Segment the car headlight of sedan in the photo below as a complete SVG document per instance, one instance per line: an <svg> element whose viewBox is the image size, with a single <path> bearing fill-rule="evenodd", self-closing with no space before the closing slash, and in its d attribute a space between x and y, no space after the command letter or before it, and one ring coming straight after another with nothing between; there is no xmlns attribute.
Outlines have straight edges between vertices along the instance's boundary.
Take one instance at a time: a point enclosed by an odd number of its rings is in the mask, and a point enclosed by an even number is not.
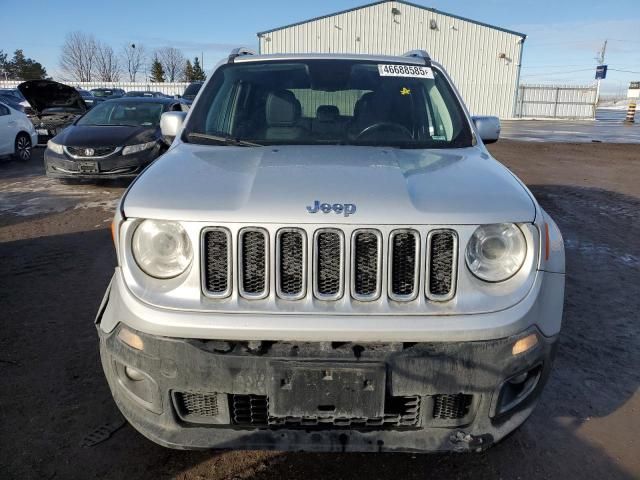
<svg viewBox="0 0 640 480"><path fill-rule="evenodd" d="M484 281L491 282L500 282L509 279L519 271L525 260L527 249L525 236L518 226L512 223L482 225L476 229L467 245L465 257L468 268L475 276Z"/></svg>
<svg viewBox="0 0 640 480"><path fill-rule="evenodd" d="M47 143L47 148L54 152L54 153L62 155L63 153L63 146L54 142L50 139Z"/></svg>
<svg viewBox="0 0 640 480"><path fill-rule="evenodd" d="M122 151L122 155L128 155L138 153L145 150L153 148L156 144L156 141L149 142L140 144L125 146Z"/></svg>
<svg viewBox="0 0 640 480"><path fill-rule="evenodd" d="M153 220L145 220L137 226L132 239L132 252L137 265L147 274L155 278L166 279L176 277L185 271L191 263L193 256L191 242L184 228L178 222Z"/></svg>

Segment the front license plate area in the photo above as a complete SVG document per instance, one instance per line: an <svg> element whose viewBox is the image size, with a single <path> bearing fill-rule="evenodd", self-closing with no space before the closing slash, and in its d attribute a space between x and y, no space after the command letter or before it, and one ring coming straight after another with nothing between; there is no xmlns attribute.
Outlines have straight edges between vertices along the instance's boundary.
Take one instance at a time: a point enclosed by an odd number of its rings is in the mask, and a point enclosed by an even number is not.
<svg viewBox="0 0 640 480"><path fill-rule="evenodd" d="M98 173L99 171L98 167L97 162L93 161L80 161L82 162L78 162L79 170L82 173Z"/></svg>
<svg viewBox="0 0 640 480"><path fill-rule="evenodd" d="M385 386L385 364L359 364L355 366L337 366L332 363L300 362L271 362L270 367L270 381L268 386L269 404L269 415L277 417L293 416L298 417L310 416L364 418L382 417L384 410Z"/></svg>
<svg viewBox="0 0 640 480"><path fill-rule="evenodd" d="M49 135L49 133L47 129L36 129L36 133L39 135L45 136Z"/></svg>

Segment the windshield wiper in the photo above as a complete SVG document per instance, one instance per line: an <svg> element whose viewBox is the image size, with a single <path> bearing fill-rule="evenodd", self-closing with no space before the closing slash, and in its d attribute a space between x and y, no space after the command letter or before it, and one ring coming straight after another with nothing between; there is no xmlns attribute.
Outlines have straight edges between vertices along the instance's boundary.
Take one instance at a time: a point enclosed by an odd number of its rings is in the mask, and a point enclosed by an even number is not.
<svg viewBox="0 0 640 480"><path fill-rule="evenodd" d="M234 138L232 137L219 135L207 134L195 132L187 133L187 138L191 139L192 138L200 139L223 145L241 146L252 147L258 147L263 145Z"/></svg>

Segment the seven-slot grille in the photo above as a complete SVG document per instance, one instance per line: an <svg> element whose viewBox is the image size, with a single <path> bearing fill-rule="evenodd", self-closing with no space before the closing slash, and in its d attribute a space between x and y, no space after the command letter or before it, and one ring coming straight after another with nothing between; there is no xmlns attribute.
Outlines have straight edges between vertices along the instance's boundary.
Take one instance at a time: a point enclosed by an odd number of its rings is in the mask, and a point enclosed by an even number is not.
<svg viewBox="0 0 640 480"><path fill-rule="evenodd" d="M425 295L431 301L447 301L455 295L458 242L456 232L452 230L432 230L424 240L416 229L397 229L390 233L386 245L380 231L373 229L359 229L354 231L350 239L349 259L346 258L345 233L338 228L320 228L309 238L302 228L282 228L275 235L274 242L275 258L272 265L275 270L275 290L278 297L287 300L299 300L307 295L309 281L313 287L313 295L320 300L333 301L341 298L348 286L354 300L371 301L378 299L381 294L384 274L389 298L401 302L411 301L417 298L421 275L421 248L426 248ZM240 230L237 236L237 285L240 296L249 299L261 299L268 296L270 281L270 233L262 228L249 227ZM218 227L204 229L202 236L202 284L206 295L215 298L229 297L233 288L233 237L227 229ZM345 261L350 261L350 279L345 279Z"/></svg>

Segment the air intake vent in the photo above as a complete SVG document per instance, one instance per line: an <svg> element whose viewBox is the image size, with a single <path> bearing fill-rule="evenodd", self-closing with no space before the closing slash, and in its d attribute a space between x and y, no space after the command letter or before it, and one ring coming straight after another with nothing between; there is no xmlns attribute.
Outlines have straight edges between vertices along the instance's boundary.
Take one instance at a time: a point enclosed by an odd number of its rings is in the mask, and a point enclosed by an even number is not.
<svg viewBox="0 0 640 480"><path fill-rule="evenodd" d="M460 393L461 394L445 395L434 395L433 397L434 403L433 418L437 419L446 420L462 419L468 414L472 404L473 396Z"/></svg>
<svg viewBox="0 0 640 480"><path fill-rule="evenodd" d="M381 268L382 238L380 232L373 230L359 230L354 233L352 243L352 271L351 275L352 283L352 294L355 299L365 301L375 300L379 297L381 286Z"/></svg>
<svg viewBox="0 0 640 480"><path fill-rule="evenodd" d="M230 395L231 417L234 424L241 425L267 425L268 419L268 400L266 396L258 395L242 395L235 394Z"/></svg>
<svg viewBox="0 0 640 480"><path fill-rule="evenodd" d="M419 233L413 230L397 230L391 233L390 242L390 254L389 295L393 300L402 301L409 301L414 299L417 295L418 284L419 250Z"/></svg>
<svg viewBox="0 0 640 480"><path fill-rule="evenodd" d="M455 293L455 286L457 263L457 237L454 231L448 230L438 230L429 233L427 244L428 255L426 295L429 299L437 301L445 301L451 299Z"/></svg>
<svg viewBox="0 0 640 480"><path fill-rule="evenodd" d="M315 266L314 279L314 293L317 298L324 300L336 300L342 297L344 288L343 284L344 254L344 238L342 232L338 230L328 229L317 230L315 235L314 262Z"/></svg>
<svg viewBox="0 0 640 480"><path fill-rule="evenodd" d="M204 267L203 284L205 292L209 296L217 298L223 298L228 296L231 292L231 235L228 230L220 228L207 229L203 234L203 256L205 260Z"/></svg>
<svg viewBox="0 0 640 480"><path fill-rule="evenodd" d="M277 249L276 255L277 255L276 267L277 277L277 293L279 297L291 300L296 300L304 297L306 291L305 287L306 281L306 236L304 231L296 229L283 229L278 232L276 241Z"/></svg>
<svg viewBox="0 0 640 480"><path fill-rule="evenodd" d="M265 230L251 228L242 230L239 235L240 271L240 294L245 297L251 299L258 299L266 297L268 293L268 263L267 259L268 247L267 234Z"/></svg>
<svg viewBox="0 0 640 480"><path fill-rule="evenodd" d="M229 412L225 394L219 393L179 392L173 392L173 397L174 405L179 417L186 422L206 424L228 424L230 421L229 416Z"/></svg>

